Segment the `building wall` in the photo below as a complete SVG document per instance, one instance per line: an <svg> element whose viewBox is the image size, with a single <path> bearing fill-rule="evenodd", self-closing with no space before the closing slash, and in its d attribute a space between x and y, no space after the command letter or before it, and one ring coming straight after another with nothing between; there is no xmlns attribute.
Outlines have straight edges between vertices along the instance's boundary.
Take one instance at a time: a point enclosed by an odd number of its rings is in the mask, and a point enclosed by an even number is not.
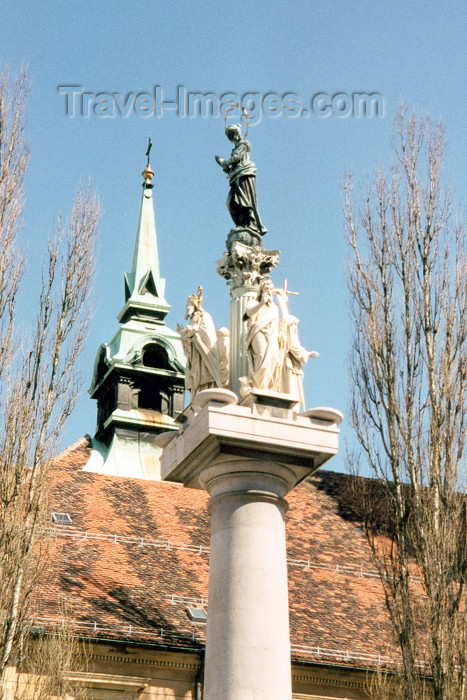
<svg viewBox="0 0 467 700"><path fill-rule="evenodd" d="M201 654L103 644L94 644L88 651L85 671L75 671L70 674L70 695L56 700L116 700L198 700L194 684L200 676ZM364 691L367 684L367 674L363 671L329 667L292 665L293 700L368 700L368 694ZM14 692L18 679L15 668L10 668L7 684L2 693L2 700L34 700L34 693L26 691L26 684L32 690L35 681L20 675L20 692ZM78 689L75 695L72 689L75 684Z"/></svg>

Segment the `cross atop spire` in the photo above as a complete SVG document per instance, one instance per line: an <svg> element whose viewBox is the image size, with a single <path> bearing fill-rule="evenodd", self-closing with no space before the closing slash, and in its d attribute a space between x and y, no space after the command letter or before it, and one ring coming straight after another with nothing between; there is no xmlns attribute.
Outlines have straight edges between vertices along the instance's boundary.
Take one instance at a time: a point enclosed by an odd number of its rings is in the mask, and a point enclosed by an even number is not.
<svg viewBox="0 0 467 700"><path fill-rule="evenodd" d="M147 159L147 167L149 167L150 161L150 151L152 147L152 142L150 136L148 139L148 145L146 153Z"/></svg>

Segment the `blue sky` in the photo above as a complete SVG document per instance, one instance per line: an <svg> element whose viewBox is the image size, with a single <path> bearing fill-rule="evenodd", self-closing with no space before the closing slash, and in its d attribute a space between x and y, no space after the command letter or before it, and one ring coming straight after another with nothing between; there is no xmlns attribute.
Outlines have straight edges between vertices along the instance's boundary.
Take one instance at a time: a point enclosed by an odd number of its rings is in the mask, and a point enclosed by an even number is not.
<svg viewBox="0 0 467 700"><path fill-rule="evenodd" d="M103 200L104 216L100 232L96 301L93 327L81 365L86 378L83 395L65 433L63 445L94 431L96 410L86 393L98 344L110 340L117 327L116 317L123 304L123 273L130 269L141 193L140 183L148 135L154 143L150 161L155 171L154 189L161 272L167 280L166 298L173 306L167 320L172 328L183 319L185 299L202 283L205 304L218 326L228 324L229 292L224 280L216 274L215 261L222 257L231 223L225 204L228 184L213 155L227 156L231 148L223 133L223 117L182 117L173 110L164 110L162 116L139 116L133 108L127 116L98 116L91 105L90 116L67 116L60 85L78 85L88 93L152 94L159 85L165 100L174 100L179 85L187 92L278 94L295 93L308 111L308 116L265 116L250 128L252 158L258 167L257 184L259 211L268 231L264 247L281 250L281 264L272 277L278 285L287 277L290 288L301 293L290 302L290 311L299 317L302 344L321 355L307 364L305 387L308 406L329 405L346 412L349 392L345 365L350 335L347 294L344 278L345 255L339 185L344 170L350 167L358 178L366 178L376 165L391 161L391 116L401 101L446 123L449 147L445 170L461 201L467 190L466 90L467 82L467 7L465 2L404 1L256 1L150 0L140 4L114 0L34 3L5 1L0 5L0 63L15 69L27 61L34 88L29 102L28 131L33 154L28 175L23 237L29 259L27 294L37 291L41 260L53 220L61 210L66 216L79 181L91 177ZM374 118L310 114L310 99L317 94L379 93L384 100L384 115ZM328 465L335 470L344 468L341 455ZM351 440L351 429L345 422L342 429L343 440Z"/></svg>

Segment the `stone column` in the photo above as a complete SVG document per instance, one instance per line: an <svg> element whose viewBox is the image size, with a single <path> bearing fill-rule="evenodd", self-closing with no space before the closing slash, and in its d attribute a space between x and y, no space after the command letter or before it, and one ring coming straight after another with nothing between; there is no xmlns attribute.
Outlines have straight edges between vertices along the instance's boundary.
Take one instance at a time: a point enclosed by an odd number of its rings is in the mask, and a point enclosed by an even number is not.
<svg viewBox="0 0 467 700"><path fill-rule="evenodd" d="M295 399L277 393L255 390L238 404L234 392L220 389L208 389L197 394L178 437L165 432L157 440L163 448L161 459L162 478L182 483L187 487L207 490L210 495L209 508L212 518L204 700L291 700L291 678L285 528L286 494L298 483L337 453L340 412L328 408L313 409L302 415L294 413Z"/></svg>
<svg viewBox="0 0 467 700"><path fill-rule="evenodd" d="M286 700L291 698L291 677L286 554L284 515L288 505L283 497L289 486L291 475L285 468L270 462L260 462L252 460L234 460L213 465L201 478L211 496L208 508L212 517L211 536L208 622L204 696L207 700L248 700L253 699Z"/></svg>
<svg viewBox="0 0 467 700"><path fill-rule="evenodd" d="M246 326L243 320L243 316L247 308L253 304L257 297L257 289L245 286L234 288L231 293L232 299L230 303L230 327L231 331L230 344L230 389L238 395L240 394L240 386L239 377L248 376L249 372L248 364L248 360L245 349L245 332Z"/></svg>

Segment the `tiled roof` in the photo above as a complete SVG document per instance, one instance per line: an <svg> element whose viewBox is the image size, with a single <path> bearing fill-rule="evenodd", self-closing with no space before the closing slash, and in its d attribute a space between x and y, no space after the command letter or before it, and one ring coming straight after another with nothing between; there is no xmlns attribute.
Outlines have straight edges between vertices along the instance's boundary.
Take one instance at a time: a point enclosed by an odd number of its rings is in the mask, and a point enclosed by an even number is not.
<svg viewBox="0 0 467 700"><path fill-rule="evenodd" d="M50 511L70 513L72 526L50 524L55 565L41 593L37 613L43 624L59 615L60 603L65 598L68 618L84 636L124 640L147 644L197 648L204 645L205 626L190 621L185 608L190 604L200 606L206 602L208 587L209 517L206 511L207 494L175 484L102 475L81 471L91 452L89 442L85 437L58 457L52 472L53 486ZM382 588L375 573L369 548L348 507L349 476L321 470L288 495L289 510L286 516L292 657L310 661L370 667L381 657L398 658L397 650L388 646L389 629Z"/></svg>

